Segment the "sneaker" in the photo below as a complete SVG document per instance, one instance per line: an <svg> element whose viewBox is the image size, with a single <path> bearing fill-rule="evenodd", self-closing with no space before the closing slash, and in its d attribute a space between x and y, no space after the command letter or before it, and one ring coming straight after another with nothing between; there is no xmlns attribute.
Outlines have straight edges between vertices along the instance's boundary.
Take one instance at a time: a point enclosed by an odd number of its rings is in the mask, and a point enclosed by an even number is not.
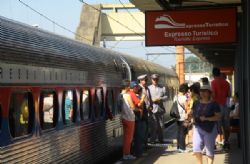
<svg viewBox="0 0 250 164"><path fill-rule="evenodd" d="M136 159L136 157L132 155L123 155L123 160L132 160Z"/></svg>
<svg viewBox="0 0 250 164"><path fill-rule="evenodd" d="M189 148L193 148L193 145L191 144L189 144L185 147Z"/></svg>
<svg viewBox="0 0 250 164"><path fill-rule="evenodd" d="M219 145L223 145L224 143L224 141L216 141L216 144Z"/></svg>
<svg viewBox="0 0 250 164"><path fill-rule="evenodd" d="M180 153L188 153L188 150L178 149L176 150Z"/></svg>

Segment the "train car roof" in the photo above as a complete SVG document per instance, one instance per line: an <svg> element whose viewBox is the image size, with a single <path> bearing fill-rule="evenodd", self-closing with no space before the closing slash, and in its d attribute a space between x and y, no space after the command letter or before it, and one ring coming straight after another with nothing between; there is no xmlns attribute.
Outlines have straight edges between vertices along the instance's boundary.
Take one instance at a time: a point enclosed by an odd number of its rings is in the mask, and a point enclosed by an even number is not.
<svg viewBox="0 0 250 164"><path fill-rule="evenodd" d="M49 32L21 23L2 17L0 17L0 30L1 34L0 39L0 54L1 52L0 61L7 63L19 63L31 65L35 65L52 66L56 68L66 67L76 69L80 68L79 61L82 65L90 63L94 63L101 67L104 65L114 65L112 61L116 60L117 64L120 66L122 61L120 59L121 56L125 58L132 67L137 70L141 73L146 72L163 74L177 77L174 71L154 63L124 54L103 48L92 46ZM8 49L8 55L3 51ZM32 49L32 53L29 53L30 49Z"/></svg>

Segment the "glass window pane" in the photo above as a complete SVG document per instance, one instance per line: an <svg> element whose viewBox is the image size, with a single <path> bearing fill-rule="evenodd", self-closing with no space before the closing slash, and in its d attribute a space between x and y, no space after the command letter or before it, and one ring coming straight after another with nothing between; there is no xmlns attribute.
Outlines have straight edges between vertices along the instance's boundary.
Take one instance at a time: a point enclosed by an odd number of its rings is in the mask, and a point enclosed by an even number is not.
<svg viewBox="0 0 250 164"><path fill-rule="evenodd" d="M107 103L109 111L112 112L113 116L114 115L116 114L114 106L113 93L113 91L112 90L108 90L107 95Z"/></svg>
<svg viewBox="0 0 250 164"><path fill-rule="evenodd" d="M55 93L51 91L47 91L49 92L43 93L42 94L41 99L42 97L40 113L41 115L41 126L43 130L48 129L55 127L55 118L54 120L55 112L55 106L54 101L55 103L54 96L55 98Z"/></svg>
<svg viewBox="0 0 250 164"><path fill-rule="evenodd" d="M63 108L63 118L64 124L69 124L73 122L73 115L74 103L73 105L74 99L74 92L71 90L67 90L69 91L65 91L64 94L64 99L63 103L64 101Z"/></svg>
<svg viewBox="0 0 250 164"><path fill-rule="evenodd" d="M81 98L81 105L80 112L82 121L83 120L88 120L90 117L90 97L89 92L88 90L84 90L82 93Z"/></svg>
<svg viewBox="0 0 250 164"><path fill-rule="evenodd" d="M116 101L116 107L117 109L116 110L117 114L120 114L122 109L121 104L122 104L121 99L122 101L122 95L121 94L122 90L120 90L116 96L117 100Z"/></svg>
<svg viewBox="0 0 250 164"><path fill-rule="evenodd" d="M96 88L95 99L94 107L95 111L95 118L103 117L104 115L103 100L103 92L102 88L98 88L97 90Z"/></svg>
<svg viewBox="0 0 250 164"><path fill-rule="evenodd" d="M31 134L32 126L32 116L31 112L33 112L32 106L33 106L32 96L27 92L19 92L17 93L13 93L11 96L10 103L9 116L9 120L10 132L12 136L13 137L17 137L29 134L30 132Z"/></svg>

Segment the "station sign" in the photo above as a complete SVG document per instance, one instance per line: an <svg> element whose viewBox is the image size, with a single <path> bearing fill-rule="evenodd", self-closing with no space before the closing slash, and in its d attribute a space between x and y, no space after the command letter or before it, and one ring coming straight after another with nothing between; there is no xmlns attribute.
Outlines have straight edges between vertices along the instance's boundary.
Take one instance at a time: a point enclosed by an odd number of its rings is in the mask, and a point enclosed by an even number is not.
<svg viewBox="0 0 250 164"><path fill-rule="evenodd" d="M218 9L194 10L163 11L147 11L145 14L145 22L146 46L150 46L183 45L207 44L222 43L231 43L236 42L236 36L237 18L236 16L237 12L236 8L222 8Z"/></svg>

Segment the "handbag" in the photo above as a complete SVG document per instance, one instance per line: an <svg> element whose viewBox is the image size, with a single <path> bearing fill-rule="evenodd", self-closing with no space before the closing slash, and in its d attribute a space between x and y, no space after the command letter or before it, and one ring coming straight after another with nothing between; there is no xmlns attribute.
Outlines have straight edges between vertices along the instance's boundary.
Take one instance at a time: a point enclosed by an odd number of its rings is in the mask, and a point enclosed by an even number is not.
<svg viewBox="0 0 250 164"><path fill-rule="evenodd" d="M165 109L161 107L161 106L157 104L153 104L153 108L152 113L157 113L164 114L165 113Z"/></svg>
<svg viewBox="0 0 250 164"><path fill-rule="evenodd" d="M170 115L172 118L179 119L180 118L180 114L179 113L177 101L174 101L173 105L172 106L170 111Z"/></svg>
<svg viewBox="0 0 250 164"><path fill-rule="evenodd" d="M178 103L183 109L184 110L186 109L179 103L178 98L179 97L177 97L172 106L170 111L170 115L171 117L176 119L180 119L179 109L178 108Z"/></svg>

